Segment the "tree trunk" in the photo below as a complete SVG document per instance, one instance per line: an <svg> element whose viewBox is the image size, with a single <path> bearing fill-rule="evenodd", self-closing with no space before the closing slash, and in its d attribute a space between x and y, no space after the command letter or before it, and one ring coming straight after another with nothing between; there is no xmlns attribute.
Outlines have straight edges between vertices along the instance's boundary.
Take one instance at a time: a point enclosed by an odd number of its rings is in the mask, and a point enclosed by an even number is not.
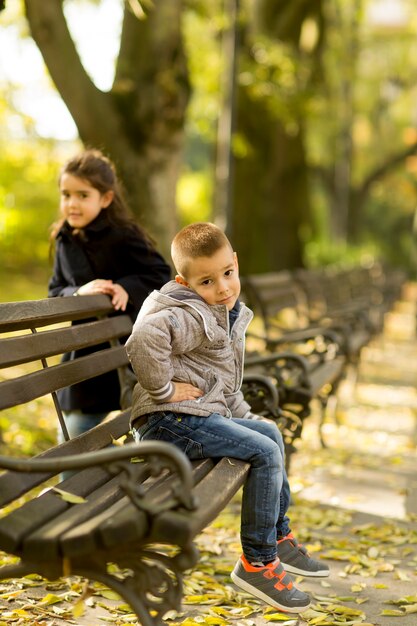
<svg viewBox="0 0 417 626"><path fill-rule="evenodd" d="M244 158L235 160L236 185L234 205L235 209L231 231L233 243L239 252L240 266L242 274L272 271L303 266L302 254L303 244L301 236L303 225L309 222L309 197L306 166L302 131L294 136L288 135L279 121L261 107L260 103L251 101L243 89L240 93L238 127L245 132L245 140L250 144L250 153Z"/></svg>
<svg viewBox="0 0 417 626"><path fill-rule="evenodd" d="M237 121L237 131L243 136L248 149L245 158L235 158L235 175L236 185L234 203L235 207L231 230L234 245L240 254L241 273L272 271L303 266L304 237L313 229L311 211L308 172L302 119L298 119L297 132L287 132L284 125L271 111L266 102L251 98L246 87L241 86L239 90ZM295 55L299 57L299 44L302 25L307 16L320 12L320 0L295 0L290 3L285 0L258 0L255 4L254 24L261 35L272 40L284 42L292 48ZM251 55L251 43L247 38L243 54Z"/></svg>
<svg viewBox="0 0 417 626"><path fill-rule="evenodd" d="M145 20L138 20L127 8L125 12L120 47L113 87L107 94L99 90L90 79L82 65L64 17L61 0L25 0L26 12L32 35L42 54L51 76L74 120L84 145L102 149L114 160L123 183L132 209L139 219L155 238L161 251L168 257L170 241L177 228L175 193L182 156L184 118L189 96L189 87L185 57L183 53L181 31L181 0L161 0Z"/></svg>

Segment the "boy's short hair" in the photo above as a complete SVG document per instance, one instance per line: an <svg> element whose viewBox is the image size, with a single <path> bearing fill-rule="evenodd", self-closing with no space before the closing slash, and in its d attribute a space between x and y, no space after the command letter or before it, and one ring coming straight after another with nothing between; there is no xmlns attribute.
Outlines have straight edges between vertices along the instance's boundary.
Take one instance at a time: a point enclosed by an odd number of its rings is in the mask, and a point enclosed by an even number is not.
<svg viewBox="0 0 417 626"><path fill-rule="evenodd" d="M211 257L220 249L226 246L232 247L227 237L221 229L212 223L204 222L196 222L185 227L177 233L172 242L171 249L171 256L177 273L184 277L186 276L188 265L190 260L200 257Z"/></svg>

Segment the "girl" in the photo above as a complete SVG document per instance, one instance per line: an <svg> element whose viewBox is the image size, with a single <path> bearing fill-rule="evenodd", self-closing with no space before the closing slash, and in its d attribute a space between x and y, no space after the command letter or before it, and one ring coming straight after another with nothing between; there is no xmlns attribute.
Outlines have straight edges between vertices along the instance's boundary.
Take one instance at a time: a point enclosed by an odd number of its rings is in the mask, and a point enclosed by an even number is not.
<svg viewBox="0 0 417 626"><path fill-rule="evenodd" d="M77 296L97 294L106 294L110 296L115 311L126 311L134 322L144 300L151 291L159 288L170 279L170 268L153 246L145 231L135 223L124 201L113 163L98 150L88 150L66 162L59 179L61 219L53 225L51 238L56 244L53 274L49 282L48 296ZM112 372L64 389L58 395L70 437L77 436L101 422L110 411L120 408L120 387L117 374ZM84 349L64 355L63 360L71 360L86 354L92 349Z"/></svg>

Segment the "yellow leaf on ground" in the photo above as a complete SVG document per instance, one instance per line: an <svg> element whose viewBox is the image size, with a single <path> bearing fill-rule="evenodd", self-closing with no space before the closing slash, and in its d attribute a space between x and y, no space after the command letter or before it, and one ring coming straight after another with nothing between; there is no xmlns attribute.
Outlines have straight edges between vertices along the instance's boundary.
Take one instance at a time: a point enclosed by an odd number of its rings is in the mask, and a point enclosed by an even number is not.
<svg viewBox="0 0 417 626"><path fill-rule="evenodd" d="M395 577L400 580L403 581L411 581L411 579L407 573L401 570L399 570L397 569L395 573Z"/></svg>
<svg viewBox="0 0 417 626"><path fill-rule="evenodd" d="M58 603L63 601L63 598L54 594L48 594L42 598L39 603L40 605L44 605L48 606L53 604Z"/></svg>
<svg viewBox="0 0 417 626"><path fill-rule="evenodd" d="M84 498L58 488L53 486L52 490L56 492L64 501L74 504L84 503L88 501L84 499Z"/></svg>
<svg viewBox="0 0 417 626"><path fill-rule="evenodd" d="M283 626L295 623L297 623L292 620L289 620L288 614L285 614L278 612L274 613L270 613L263 616L263 617L266 621L277 622L284 622Z"/></svg>
<svg viewBox="0 0 417 626"><path fill-rule="evenodd" d="M85 612L85 604L83 600L78 600L74 605L72 609L72 613L74 618L76 619L82 616Z"/></svg>
<svg viewBox="0 0 417 626"><path fill-rule="evenodd" d="M404 616L405 613L402 611L389 609L385 609L379 614L382 616Z"/></svg>

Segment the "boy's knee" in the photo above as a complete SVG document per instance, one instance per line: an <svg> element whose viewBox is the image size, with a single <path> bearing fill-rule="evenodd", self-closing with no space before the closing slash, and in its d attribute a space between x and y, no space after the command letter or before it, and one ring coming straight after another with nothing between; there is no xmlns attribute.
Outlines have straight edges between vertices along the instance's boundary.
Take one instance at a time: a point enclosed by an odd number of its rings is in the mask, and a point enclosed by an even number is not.
<svg viewBox="0 0 417 626"><path fill-rule="evenodd" d="M283 471L285 466L284 459L281 448L278 444L274 443L272 448L270 452L271 465L276 469L279 471Z"/></svg>
<svg viewBox="0 0 417 626"><path fill-rule="evenodd" d="M260 421L259 424L261 427L260 432L268 437L277 443L281 443L282 439L281 433L279 429L275 423L271 421Z"/></svg>

